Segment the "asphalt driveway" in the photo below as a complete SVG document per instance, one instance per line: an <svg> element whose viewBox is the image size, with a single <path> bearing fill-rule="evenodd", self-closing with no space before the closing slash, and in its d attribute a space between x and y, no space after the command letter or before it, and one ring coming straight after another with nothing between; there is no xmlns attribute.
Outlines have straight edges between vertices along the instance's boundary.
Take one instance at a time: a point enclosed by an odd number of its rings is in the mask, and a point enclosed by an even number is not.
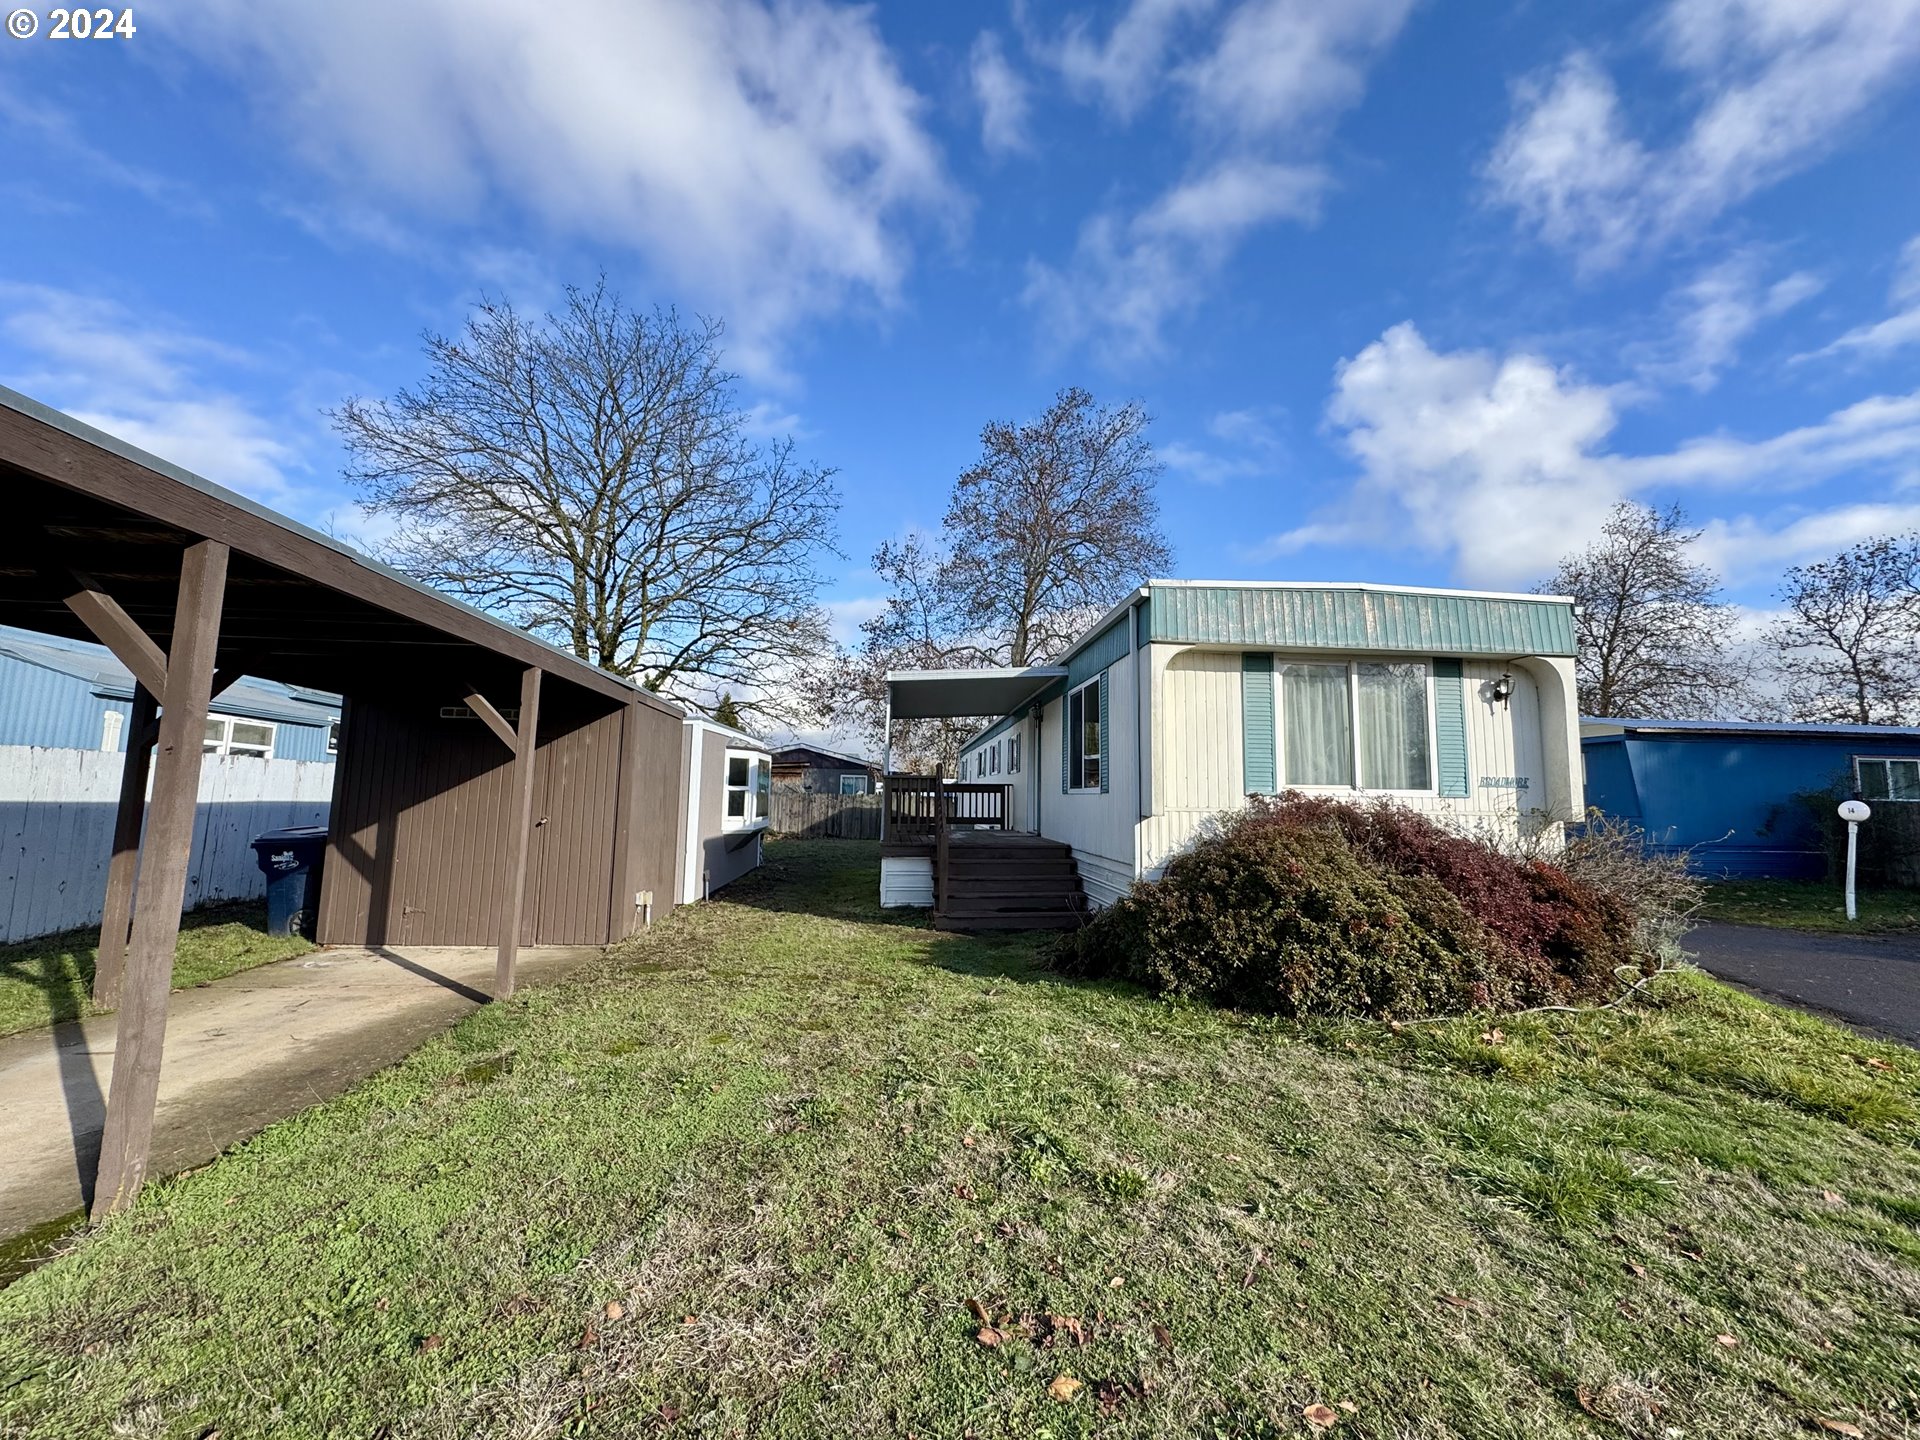
<svg viewBox="0 0 1920 1440"><path fill-rule="evenodd" d="M1840 935L1718 923L1703 925L1689 934L1683 943L1703 970L1747 988L1837 1018L1851 1025L1920 1047L1920 935Z"/></svg>

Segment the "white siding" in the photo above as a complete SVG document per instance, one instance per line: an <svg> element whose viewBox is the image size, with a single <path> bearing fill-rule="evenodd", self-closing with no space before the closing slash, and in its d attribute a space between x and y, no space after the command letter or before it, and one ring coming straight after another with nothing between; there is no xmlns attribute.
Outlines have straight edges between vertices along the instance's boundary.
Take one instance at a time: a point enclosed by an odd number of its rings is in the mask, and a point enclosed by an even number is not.
<svg viewBox="0 0 1920 1440"><path fill-rule="evenodd" d="M1153 706L1154 763L1156 812L1140 826L1140 873L1153 875L1213 817L1242 805L1243 721L1241 705L1241 652L1152 646L1157 683ZM1549 806L1539 691L1530 673L1495 661L1468 661L1464 666L1470 794L1463 798L1398 794L1393 799L1464 831L1510 838L1539 827ZM1491 698L1492 681L1505 672L1513 675L1514 694L1505 706ZM1365 796L1368 792L1331 792Z"/></svg>
<svg viewBox="0 0 1920 1440"><path fill-rule="evenodd" d="M1072 846L1089 900L1099 906L1116 900L1135 879L1138 807L1137 716L1131 657L1122 657L1104 672L1109 685L1107 753L1108 788L1106 792L1062 792L1062 728L1065 711L1064 697L1046 705L1033 761L1039 766L1041 834Z"/></svg>

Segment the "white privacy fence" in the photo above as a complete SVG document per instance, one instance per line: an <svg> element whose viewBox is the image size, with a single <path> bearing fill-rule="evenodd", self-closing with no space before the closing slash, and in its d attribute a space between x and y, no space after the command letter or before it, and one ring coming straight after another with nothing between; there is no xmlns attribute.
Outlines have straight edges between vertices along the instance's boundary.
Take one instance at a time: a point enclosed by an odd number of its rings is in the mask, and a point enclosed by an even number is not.
<svg viewBox="0 0 1920 1440"><path fill-rule="evenodd" d="M101 916L123 757L109 752L0 745L0 943L99 923ZM265 879L257 867L250 840L265 829L327 823L335 768L334 764L232 756L206 756L202 770L184 907L263 895Z"/></svg>

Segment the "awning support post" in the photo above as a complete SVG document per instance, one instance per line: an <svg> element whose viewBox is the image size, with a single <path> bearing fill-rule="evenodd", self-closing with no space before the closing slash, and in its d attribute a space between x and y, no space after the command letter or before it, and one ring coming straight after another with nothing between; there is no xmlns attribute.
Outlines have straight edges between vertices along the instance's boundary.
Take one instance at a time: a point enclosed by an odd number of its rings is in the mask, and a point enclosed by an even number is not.
<svg viewBox="0 0 1920 1440"><path fill-rule="evenodd" d="M136 681L126 733L126 744L92 991L93 1005L103 1011L118 1007L131 924L157 711L155 696L145 685Z"/></svg>
<svg viewBox="0 0 1920 1440"><path fill-rule="evenodd" d="M164 1043L169 993L190 855L206 722L223 606L230 548L208 539L189 547L184 554L169 653L166 658L151 810L146 829L120 1008L109 1098L90 1212L96 1220L131 1205L143 1184L149 1157Z"/></svg>
<svg viewBox="0 0 1920 1440"><path fill-rule="evenodd" d="M532 824L532 805L542 673L538 667L529 667L522 674L520 709L515 737L509 835L506 904L497 956L494 998L502 1001L513 995L516 983L515 968L524 907L527 859Z"/></svg>

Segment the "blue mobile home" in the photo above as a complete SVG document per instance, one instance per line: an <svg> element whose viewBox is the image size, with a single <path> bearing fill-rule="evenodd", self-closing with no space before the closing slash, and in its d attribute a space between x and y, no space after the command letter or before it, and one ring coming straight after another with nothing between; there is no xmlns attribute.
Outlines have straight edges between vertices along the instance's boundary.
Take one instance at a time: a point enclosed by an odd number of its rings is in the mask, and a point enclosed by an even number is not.
<svg viewBox="0 0 1920 1440"><path fill-rule="evenodd" d="M1814 812L1798 797L1837 789L1860 794L1874 805L1920 804L1920 727L1586 718L1581 725L1587 804L1594 809L1642 828L1654 849L1692 849L1702 873L1734 877L1820 878L1828 862Z"/></svg>
<svg viewBox="0 0 1920 1440"><path fill-rule="evenodd" d="M0 744L125 752L133 689L132 674L105 647L0 625ZM206 753L311 761L333 761L339 748L340 697L248 677L216 696L208 716Z"/></svg>

